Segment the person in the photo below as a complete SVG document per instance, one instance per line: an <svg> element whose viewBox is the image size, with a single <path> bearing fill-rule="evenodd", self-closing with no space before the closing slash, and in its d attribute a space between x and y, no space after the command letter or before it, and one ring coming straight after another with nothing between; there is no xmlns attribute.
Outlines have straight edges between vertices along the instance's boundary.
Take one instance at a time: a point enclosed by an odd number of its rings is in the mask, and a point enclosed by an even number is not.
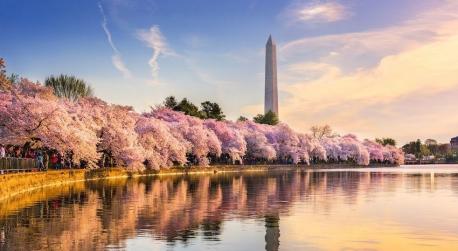
<svg viewBox="0 0 458 251"><path fill-rule="evenodd" d="M58 160L57 165L59 169L63 169L65 167L64 163L64 159L62 154L60 153L58 153Z"/></svg>
<svg viewBox="0 0 458 251"><path fill-rule="evenodd" d="M58 169L57 162L58 164L58 158L56 154L54 152L51 156L50 161L51 159L51 164L54 169Z"/></svg>
<svg viewBox="0 0 458 251"><path fill-rule="evenodd" d="M33 158L31 159L35 158L35 154L33 150L31 149L30 148L27 152L25 157L28 158Z"/></svg>
<svg viewBox="0 0 458 251"><path fill-rule="evenodd" d="M13 150L13 157L18 158L22 157L21 156L21 151L20 147L16 146L15 146Z"/></svg>
<svg viewBox="0 0 458 251"><path fill-rule="evenodd" d="M67 152L65 155L65 166L71 169L72 167L72 158L71 153Z"/></svg>
<svg viewBox="0 0 458 251"><path fill-rule="evenodd" d="M45 170L47 170L49 166L49 156L47 151L46 150L46 149L42 151L43 159L44 166Z"/></svg>
<svg viewBox="0 0 458 251"><path fill-rule="evenodd" d="M8 146L6 150L6 157L14 157L13 154L13 147L12 146Z"/></svg>
<svg viewBox="0 0 458 251"><path fill-rule="evenodd" d="M43 159L43 155L41 151L38 151L37 155L36 153L37 164L38 162L38 167L40 170L44 170L45 169L44 166Z"/></svg>
<svg viewBox="0 0 458 251"><path fill-rule="evenodd" d="M0 158L5 158L6 156L6 150L4 146L0 144Z"/></svg>

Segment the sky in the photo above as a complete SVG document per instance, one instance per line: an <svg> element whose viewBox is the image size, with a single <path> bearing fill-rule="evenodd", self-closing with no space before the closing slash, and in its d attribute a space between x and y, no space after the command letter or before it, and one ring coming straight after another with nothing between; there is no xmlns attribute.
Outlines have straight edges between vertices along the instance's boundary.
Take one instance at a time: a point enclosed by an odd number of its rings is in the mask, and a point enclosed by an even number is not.
<svg viewBox="0 0 458 251"><path fill-rule="evenodd" d="M97 96L111 103L133 106L139 112L147 111L171 95L181 98L186 97L196 104L209 100L220 104L228 119L235 120L241 115L250 117L263 112L265 43L271 33L277 44L279 101L280 120L298 131L307 132L311 126L328 124L339 134L353 133L362 138L393 137L401 144L412 140L432 138L445 143L458 134L458 118L455 114L458 100L458 1L450 0L341 0L303 0L239 0L223 1L201 0L78 0L0 0L0 56L7 61L7 71L40 83L51 74L71 74L84 79L93 87Z"/></svg>

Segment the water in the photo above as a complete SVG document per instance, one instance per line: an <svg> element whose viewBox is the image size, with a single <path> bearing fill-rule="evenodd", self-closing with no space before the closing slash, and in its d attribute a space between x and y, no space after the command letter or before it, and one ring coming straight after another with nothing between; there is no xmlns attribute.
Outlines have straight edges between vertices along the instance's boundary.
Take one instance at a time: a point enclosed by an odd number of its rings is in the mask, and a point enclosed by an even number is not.
<svg viewBox="0 0 458 251"><path fill-rule="evenodd" d="M240 250L458 250L458 166L446 166L442 165L375 169L350 169L298 172L286 171L198 175L89 182L42 190L0 205L0 250Z"/></svg>

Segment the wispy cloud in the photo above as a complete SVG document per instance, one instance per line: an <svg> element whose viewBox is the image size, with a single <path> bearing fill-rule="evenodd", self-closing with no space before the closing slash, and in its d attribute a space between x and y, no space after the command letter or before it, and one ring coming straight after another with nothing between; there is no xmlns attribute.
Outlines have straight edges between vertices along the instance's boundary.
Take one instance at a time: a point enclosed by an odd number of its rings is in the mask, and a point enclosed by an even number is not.
<svg viewBox="0 0 458 251"><path fill-rule="evenodd" d="M153 49L153 53L149 61L149 64L151 68L153 80L153 84L159 84L159 67L158 60L161 55L177 55L168 47L166 39L161 32L158 25L153 25L150 29L146 30L138 30L137 35L138 39L144 42L146 46L147 46Z"/></svg>
<svg viewBox="0 0 458 251"><path fill-rule="evenodd" d="M102 5L99 1L98 6L99 8L103 19L101 24L104 31L107 37L107 39L112 49L114 54L112 56L112 62L115 68L122 74L124 78L131 78L132 76L131 72L130 71L126 66L123 60L119 51L113 42L111 33L107 25L107 19Z"/></svg>
<svg viewBox="0 0 458 251"><path fill-rule="evenodd" d="M302 1L294 2L285 9L281 15L281 16L286 18L290 23L325 23L334 22L345 19L351 15L350 11L343 5L335 1L314 1L305 3Z"/></svg>
<svg viewBox="0 0 458 251"><path fill-rule="evenodd" d="M342 132L354 132L367 137L376 137L389 136L397 138L401 143L419 137L436 137L443 141L456 133L457 119L449 115L451 111L448 107L457 107L458 101L452 97L458 95L458 54L458 37L455 32L458 25L458 3L451 1L446 4L419 14L407 21L394 26L360 32L304 38L288 42L282 45L278 55L283 58L279 71L280 90L289 97L281 106L282 119L300 130L307 130L311 125L328 123Z"/></svg>

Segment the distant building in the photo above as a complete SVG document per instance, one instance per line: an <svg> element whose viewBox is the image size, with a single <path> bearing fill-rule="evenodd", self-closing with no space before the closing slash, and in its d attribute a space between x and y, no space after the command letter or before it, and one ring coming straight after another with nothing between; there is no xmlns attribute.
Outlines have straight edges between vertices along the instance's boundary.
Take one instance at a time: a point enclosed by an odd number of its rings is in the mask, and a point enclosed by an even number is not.
<svg viewBox="0 0 458 251"><path fill-rule="evenodd" d="M454 150L458 150L458 136L453 138L450 140L451 149Z"/></svg>

